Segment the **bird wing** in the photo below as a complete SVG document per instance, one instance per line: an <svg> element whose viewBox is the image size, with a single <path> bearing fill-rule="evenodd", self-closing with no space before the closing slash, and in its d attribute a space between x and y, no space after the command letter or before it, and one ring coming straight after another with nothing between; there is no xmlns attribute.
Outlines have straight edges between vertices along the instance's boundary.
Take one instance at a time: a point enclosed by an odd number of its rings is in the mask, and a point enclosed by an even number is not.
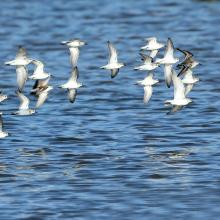
<svg viewBox="0 0 220 220"><path fill-rule="evenodd" d="M77 62L79 57L79 54L80 52L78 47L71 47L70 49L69 47L70 53L70 62L72 66L73 67L77 66Z"/></svg>
<svg viewBox="0 0 220 220"><path fill-rule="evenodd" d="M76 82L79 76L79 72L77 67L74 67L72 70L71 75L69 79L69 81L73 81Z"/></svg>
<svg viewBox="0 0 220 220"><path fill-rule="evenodd" d="M36 65L36 68L33 74L35 74L37 72L44 72L44 65L41 61L37 60L32 60L32 63Z"/></svg>
<svg viewBox="0 0 220 220"><path fill-rule="evenodd" d="M46 92L42 91L42 93L41 91L38 97L37 103L36 104L36 108L38 108L43 105L46 100L48 96L48 92Z"/></svg>
<svg viewBox="0 0 220 220"><path fill-rule="evenodd" d="M79 76L79 72L77 67L74 67L72 70L71 74L66 84L70 84L77 83L77 80Z"/></svg>
<svg viewBox="0 0 220 220"><path fill-rule="evenodd" d="M153 58L152 57L142 53L139 53L141 57L141 59L145 64L152 63L153 62Z"/></svg>
<svg viewBox="0 0 220 220"><path fill-rule="evenodd" d="M159 50L152 50L150 53L150 57L154 58L154 56L155 58Z"/></svg>
<svg viewBox="0 0 220 220"><path fill-rule="evenodd" d="M167 45L165 53L165 57L173 57L174 55L174 48L173 43L171 39L172 38L168 38L167 43Z"/></svg>
<svg viewBox="0 0 220 220"><path fill-rule="evenodd" d="M185 99L185 88L183 83L179 77L177 77L176 73L173 69L172 74L172 79L174 87L174 99Z"/></svg>
<svg viewBox="0 0 220 220"><path fill-rule="evenodd" d="M22 93L18 91L17 92L18 97L20 101L20 102L19 110L25 110L29 109L29 102L30 102L28 98Z"/></svg>
<svg viewBox="0 0 220 220"><path fill-rule="evenodd" d="M178 74L178 77L184 74L189 70L189 66L185 65L182 65L182 68Z"/></svg>
<svg viewBox="0 0 220 220"><path fill-rule="evenodd" d="M112 78L116 77L119 71L119 69L111 69L111 78Z"/></svg>
<svg viewBox="0 0 220 220"><path fill-rule="evenodd" d="M187 84L185 88L185 95L186 95L192 90L193 86L193 84Z"/></svg>
<svg viewBox="0 0 220 220"><path fill-rule="evenodd" d="M165 81L168 88L170 88L171 83L172 79L172 65L168 64L165 64L164 67L164 71Z"/></svg>
<svg viewBox="0 0 220 220"><path fill-rule="evenodd" d="M146 105L149 101L152 95L152 86L144 86L144 102Z"/></svg>
<svg viewBox="0 0 220 220"><path fill-rule="evenodd" d="M28 71L26 67L24 66L16 66L17 80L18 88L20 92L22 91L28 76Z"/></svg>
<svg viewBox="0 0 220 220"><path fill-rule="evenodd" d="M187 59L193 56L194 55L190 52L189 51L180 49L181 48L176 48L177 50L181 52L185 55L185 59Z"/></svg>
<svg viewBox="0 0 220 220"><path fill-rule="evenodd" d="M117 56L117 52L113 45L110 41L106 42L108 43L109 53L109 63L117 63L118 61Z"/></svg>
<svg viewBox="0 0 220 220"><path fill-rule="evenodd" d="M70 102L73 103L74 103L75 99L76 99L77 91L76 89L68 89L68 97Z"/></svg>

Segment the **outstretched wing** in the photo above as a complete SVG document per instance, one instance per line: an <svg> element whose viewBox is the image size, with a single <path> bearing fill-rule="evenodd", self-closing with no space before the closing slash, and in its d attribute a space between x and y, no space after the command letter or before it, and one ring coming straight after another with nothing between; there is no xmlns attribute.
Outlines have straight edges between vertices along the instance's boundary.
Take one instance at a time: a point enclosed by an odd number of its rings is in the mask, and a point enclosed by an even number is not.
<svg viewBox="0 0 220 220"><path fill-rule="evenodd" d="M20 110L25 110L29 109L29 102L30 102L28 98L22 93L18 91L16 92L20 101L19 111Z"/></svg>
<svg viewBox="0 0 220 220"><path fill-rule="evenodd" d="M68 97L70 102L73 103L74 103L75 99L76 99L77 91L76 89L68 89Z"/></svg>
<svg viewBox="0 0 220 220"><path fill-rule="evenodd" d="M79 72L77 67L74 67L72 70L71 75L69 79L69 81L73 81L76 82L79 76Z"/></svg>
<svg viewBox="0 0 220 220"><path fill-rule="evenodd" d="M193 84L187 84L185 88L185 95L187 95L193 88Z"/></svg>
<svg viewBox="0 0 220 220"><path fill-rule="evenodd" d="M155 58L159 50L155 49L157 50L152 50L150 53L150 57Z"/></svg>
<svg viewBox="0 0 220 220"><path fill-rule="evenodd" d="M179 77L177 77L176 73L173 69L172 74L172 79L174 87L174 99L185 99L185 88L183 83Z"/></svg>
<svg viewBox="0 0 220 220"><path fill-rule="evenodd" d="M117 52L113 45L110 41L106 42L108 43L109 53L109 63L117 63L118 61L117 56Z"/></svg>
<svg viewBox="0 0 220 220"><path fill-rule="evenodd" d="M38 99L36 104L36 108L38 108L42 106L46 100L48 96L48 92L44 92L44 91L40 93L38 97Z"/></svg>
<svg viewBox="0 0 220 220"><path fill-rule="evenodd" d="M175 48L179 51L182 52L185 56L185 60L193 56L194 55L190 52L186 50L183 50L179 48Z"/></svg>
<svg viewBox="0 0 220 220"><path fill-rule="evenodd" d="M184 74L188 71L190 67L186 65L183 65L181 70L178 74L178 77Z"/></svg>
<svg viewBox="0 0 220 220"><path fill-rule="evenodd" d="M171 39L172 38L168 38L167 43L167 45L165 53L165 57L173 57L174 53L174 48L173 43Z"/></svg>
<svg viewBox="0 0 220 220"><path fill-rule="evenodd" d="M165 81L168 88L170 88L172 80L172 65L168 64L165 64L164 67L164 71Z"/></svg>
<svg viewBox="0 0 220 220"><path fill-rule="evenodd" d="M16 66L17 80L18 88L20 92L22 91L28 76L28 71L26 67L24 66Z"/></svg>
<svg viewBox="0 0 220 220"><path fill-rule="evenodd" d="M78 47L71 47L70 49L69 47L70 53L70 62L72 66L73 67L77 66L77 62L79 57L79 54L80 52Z"/></svg>
<svg viewBox="0 0 220 220"><path fill-rule="evenodd" d="M116 77L119 71L119 69L111 69L111 78L112 78Z"/></svg>
<svg viewBox="0 0 220 220"><path fill-rule="evenodd" d="M146 105L149 101L152 95L152 86L144 86L144 102Z"/></svg>
<svg viewBox="0 0 220 220"><path fill-rule="evenodd" d="M44 72L44 66L43 62L42 62L38 60L32 60L32 62L35 66L36 64L36 68L33 74L36 74L36 72Z"/></svg>

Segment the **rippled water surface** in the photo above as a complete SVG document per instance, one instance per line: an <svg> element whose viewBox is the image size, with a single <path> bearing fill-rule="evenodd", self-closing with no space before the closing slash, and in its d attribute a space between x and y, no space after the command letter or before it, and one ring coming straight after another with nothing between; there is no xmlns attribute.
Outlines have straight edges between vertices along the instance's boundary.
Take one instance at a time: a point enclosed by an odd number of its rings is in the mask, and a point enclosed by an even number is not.
<svg viewBox="0 0 220 220"><path fill-rule="evenodd" d="M220 153L219 149L220 117L219 111L220 107L220 36L219 32L220 16L220 1L195 1L191 0L177 1L123 0L111 1L105 0L61 1L29 1L0 1L1 14L0 21L0 87L10 98L1 104L0 108L3 113L5 128L10 134L8 138L0 140L0 219L117 219L201 219L219 219L220 211ZM144 43L143 38L154 36L165 42L168 36L172 38L176 47L191 50L202 65L194 71L201 80L190 94L193 102L190 106L175 114L167 115L169 109L163 105L164 100L171 98L173 94L173 89L167 89L163 81L163 72L162 67L154 72L161 82L155 87L153 97L147 106L142 103L143 89L135 85L135 81L143 78L146 73L133 71L133 67L140 63L139 49ZM14 69L3 65L6 60L13 59L19 45L25 45L30 56L44 61L47 69L54 77L51 82L55 87L48 100L35 116L24 117L10 115L17 109L19 102L15 94L16 84ZM82 38L89 44L82 48L79 60L80 79L86 86L80 90L75 104L68 103L65 92L56 87L61 84L68 78L70 72L69 55L68 49L58 43L63 40L67 40L76 37ZM120 60L127 64L114 80L110 80L110 73L98 68L106 63L108 54L106 40L111 40L119 50ZM25 88L25 95L29 94L33 81L28 81ZM31 97L31 108L35 105L35 98Z"/></svg>

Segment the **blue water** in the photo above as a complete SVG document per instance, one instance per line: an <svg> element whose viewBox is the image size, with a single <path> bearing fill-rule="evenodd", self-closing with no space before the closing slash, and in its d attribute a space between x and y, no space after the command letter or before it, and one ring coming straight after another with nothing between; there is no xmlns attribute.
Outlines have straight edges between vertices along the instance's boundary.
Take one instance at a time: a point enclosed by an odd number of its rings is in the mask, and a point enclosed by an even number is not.
<svg viewBox="0 0 220 220"><path fill-rule="evenodd" d="M220 37L219 32L220 16L220 1L213 1L173 0L147 1L119 0L115 1L101 0L66 1L58 0L33 1L23 0L19 1L0 1L1 14L0 19L0 87L10 98L0 105L6 129L11 135L0 141L0 219L20 219L24 220L43 219L128 219L168 220L173 219L219 219L220 211L220 153L219 149L220 119L220 71ZM176 114L166 115L169 110L162 102L173 97L173 89L167 89L163 80L163 72L162 68L155 71L155 76L162 82L155 87L153 96L148 105L143 105L143 89L133 84L138 80L144 79L145 73L131 70L140 63L139 49L144 43L143 38L154 36L165 42L168 36L172 38L176 47L191 50L202 65L196 69L195 73L201 80L190 94L193 103ZM15 70L2 64L6 61L14 58L19 44L26 47L30 56L45 62L47 71L54 76L51 82L55 87L48 100L38 111L36 115L25 117L10 115L17 109L19 102L15 94L16 85ZM66 93L56 87L67 80L71 69L68 49L58 43L67 39L78 37L88 42L88 46L82 47L78 65L80 73L80 81L87 86L79 90L76 103L72 104L68 102ZM119 50L120 60L128 65L122 69L116 79L111 80L109 72L97 68L107 63L108 51L106 45L106 40L111 40ZM33 82L28 80L24 94L28 95ZM33 108L36 101L34 97L30 97Z"/></svg>

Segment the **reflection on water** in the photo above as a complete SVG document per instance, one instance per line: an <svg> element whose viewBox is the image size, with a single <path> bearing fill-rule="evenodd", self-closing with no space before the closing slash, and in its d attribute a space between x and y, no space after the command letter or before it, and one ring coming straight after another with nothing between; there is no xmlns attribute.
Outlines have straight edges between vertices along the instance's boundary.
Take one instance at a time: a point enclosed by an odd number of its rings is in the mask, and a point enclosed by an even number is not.
<svg viewBox="0 0 220 220"><path fill-rule="evenodd" d="M15 55L17 45L25 45L31 57L45 61L47 71L55 76L50 82L56 87L64 82L70 73L69 52L58 43L76 36L87 41L88 45L81 50L79 61L80 79L87 87L79 91L76 103L70 104L63 92L57 88L37 114L30 117L17 117L9 114L18 107L18 101L14 92L16 84L14 69L3 66L0 70L0 87L10 97L0 107L4 114L5 128L11 135L0 142L0 202L1 219L45 219L130 219L193 219L217 219L219 215L219 167L220 163L219 142L219 111L220 107L219 94L219 66L220 48L218 26L220 21L219 12L219 1L143 1L120 1L111 2L106 0L64 1L58 0L53 2L23 1L1 1L0 35L1 45L0 59L2 63ZM132 71L139 61L138 49L144 43L143 39L155 35L162 41L166 41L167 37L172 37L177 47L190 50L203 65L197 68L196 73L201 80L190 94L193 101L192 105L175 114L166 115L168 109L163 104L164 100L169 99L174 91L165 88L162 68L154 72L161 83L154 88L154 93L148 105L142 104L143 90L134 85L135 81L144 77L145 73ZM111 80L109 73L98 68L106 62L107 51L106 44L107 39L113 41L119 50L120 60L127 63L115 80ZM28 81L24 91L26 95L31 88L32 82ZM31 96L31 107L36 101Z"/></svg>

